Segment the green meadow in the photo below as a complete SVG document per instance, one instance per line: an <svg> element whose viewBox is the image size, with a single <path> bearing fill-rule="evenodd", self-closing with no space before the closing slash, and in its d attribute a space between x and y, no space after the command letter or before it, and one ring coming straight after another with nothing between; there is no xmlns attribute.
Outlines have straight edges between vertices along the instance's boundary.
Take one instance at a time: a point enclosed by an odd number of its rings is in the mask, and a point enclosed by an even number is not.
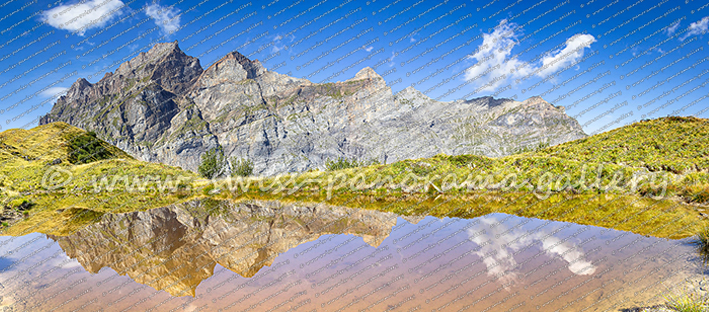
<svg viewBox="0 0 709 312"><path fill-rule="evenodd" d="M405 160L389 164L374 164L352 161L334 171L319 170L268 177L229 177L207 180L190 171L162 164L143 162L77 128L64 123L54 123L27 130L11 129L0 134L0 201L5 219L0 230L5 235L21 235L33 232L67 235L107 214L149 209L206 197L231 201L272 200L287 202L323 202L333 205L394 212L403 215L424 215L471 218L494 212L501 212L520 216L606 227L646 235L676 239L691 236L708 225L704 216L709 208L709 120L690 117L669 117L639 122L589 137L555 146L526 148L524 152L500 158L471 155L439 155L429 158Z"/></svg>

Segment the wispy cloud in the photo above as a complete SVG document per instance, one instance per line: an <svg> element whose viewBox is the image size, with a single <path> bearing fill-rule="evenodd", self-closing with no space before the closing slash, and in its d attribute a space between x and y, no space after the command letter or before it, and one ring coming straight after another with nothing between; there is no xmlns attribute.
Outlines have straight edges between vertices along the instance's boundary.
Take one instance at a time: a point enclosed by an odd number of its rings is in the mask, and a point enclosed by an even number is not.
<svg viewBox="0 0 709 312"><path fill-rule="evenodd" d="M678 21L676 22L666 29L666 32L668 36L672 36L675 33L679 26L680 25L680 21Z"/></svg>
<svg viewBox="0 0 709 312"><path fill-rule="evenodd" d="M47 89L40 93L40 96L45 98L58 97L65 94L68 90L68 88L64 87L52 87Z"/></svg>
<svg viewBox="0 0 709 312"><path fill-rule="evenodd" d="M709 29L709 16L707 16L696 22L692 23L691 23L686 34L680 39L684 41L687 37L695 35L702 35L706 33Z"/></svg>
<svg viewBox="0 0 709 312"><path fill-rule="evenodd" d="M577 34L567 39L564 46L541 57L539 61L531 64L522 61L512 56L512 51L519 43L518 39L522 34L522 29L515 24L502 20L492 33L483 33L483 42L469 58L475 60L475 64L467 69L465 75L465 80L476 80L472 85L482 86L478 91L492 91L507 81L511 79L527 76L531 73L541 77L545 77L577 61L583 57L586 48L590 48L591 44L596 41L592 35L586 34Z"/></svg>
<svg viewBox="0 0 709 312"><path fill-rule="evenodd" d="M575 62L583 57L585 48L590 48L591 43L596 42L594 36L587 34L578 34L566 40L564 48L551 52L542 58L541 67L537 74L543 77L547 76Z"/></svg>
<svg viewBox="0 0 709 312"><path fill-rule="evenodd" d="M480 256L487 268L487 275L492 276L501 276L505 282L510 282L519 278L515 269L520 266L513 256L530 246L539 244L542 251L551 259L560 259L567 263L566 268L576 275L589 275L594 273L597 268L592 262L588 260L583 248L572 239L557 237L554 230L545 228L531 231L527 228L518 226L509 226L503 215L489 214L478 219L486 230L480 231L479 229L473 228L467 230L470 240L480 247L475 253ZM548 225L550 227L559 225Z"/></svg>
<svg viewBox="0 0 709 312"><path fill-rule="evenodd" d="M164 34L169 35L173 33L179 29L180 25L180 20L181 16L179 15L180 11L174 7L165 7L161 6L157 3L153 3L146 6L145 13L154 20L156 25L161 28Z"/></svg>
<svg viewBox="0 0 709 312"><path fill-rule="evenodd" d="M83 36L87 30L104 26L113 18L121 13L124 3L119 0L89 0L82 3L67 4L63 4L44 12L42 16L43 21L53 27L73 32Z"/></svg>
<svg viewBox="0 0 709 312"><path fill-rule="evenodd" d="M521 35L517 30L516 24L502 20L492 33L487 34L483 34L483 42L469 58L476 60L475 64L467 69L465 75L466 80L475 80L477 85L486 85L479 91L491 91L513 76L521 76L526 74L531 70L524 63L515 58L510 58L512 49L518 44L517 37Z"/></svg>
<svg viewBox="0 0 709 312"><path fill-rule="evenodd" d="M388 66L390 67L394 67L395 65L394 60L397 55L393 50L391 56L392 57L390 57L388 61L389 61Z"/></svg>
<svg viewBox="0 0 709 312"><path fill-rule="evenodd" d="M271 53L274 54L280 51L289 49L287 45L280 43L283 41L284 37L280 35L276 35L273 39L272 42Z"/></svg>

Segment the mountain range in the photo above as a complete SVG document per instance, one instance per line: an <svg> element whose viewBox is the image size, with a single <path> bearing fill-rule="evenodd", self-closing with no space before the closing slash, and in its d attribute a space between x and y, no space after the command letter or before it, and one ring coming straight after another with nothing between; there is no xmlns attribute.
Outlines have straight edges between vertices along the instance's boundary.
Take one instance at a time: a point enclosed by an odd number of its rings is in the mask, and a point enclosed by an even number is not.
<svg viewBox="0 0 709 312"><path fill-rule="evenodd" d="M204 70L198 58L186 55L175 42L157 44L147 52L142 52L93 84L82 78L73 83L65 95L59 98L49 113L40 119L40 125L61 121L96 133L101 138L141 160L168 164L195 171L199 165L201 154L220 145L228 156L251 159L254 163L254 173L262 175L304 171L322 167L327 160L343 157L390 163L405 159L429 157L442 153L449 155L474 154L495 157L508 155L541 143L552 145L587 137L578 122L566 114L563 107L556 107L537 96L523 101L486 97L446 102L436 101L411 87L394 94L383 78L367 66L352 78L342 82L318 83L269 71L257 60L251 60L236 51L228 54Z"/></svg>

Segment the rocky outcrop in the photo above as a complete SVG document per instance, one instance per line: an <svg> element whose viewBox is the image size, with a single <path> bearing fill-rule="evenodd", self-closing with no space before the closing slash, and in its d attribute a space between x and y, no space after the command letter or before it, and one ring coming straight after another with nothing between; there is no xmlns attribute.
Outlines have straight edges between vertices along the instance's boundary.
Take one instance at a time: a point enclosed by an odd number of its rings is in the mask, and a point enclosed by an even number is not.
<svg viewBox="0 0 709 312"><path fill-rule="evenodd" d="M562 107L555 107L537 96L524 101L486 97L448 102L435 101L410 86L394 95L382 77L370 68L364 68L351 79L341 82L320 84L268 71L257 60L253 61L236 52L230 53L203 71L197 59L185 55L174 42L159 44L122 65L95 84L80 78L41 120L40 124L61 121L98 133L101 138L119 147L141 160L166 163L192 170L197 169L202 152L220 145L229 156L251 158L255 164L255 173L267 175L321 168L326 160L341 156L376 160L387 163L404 159L428 157L441 153L452 155L472 153L490 156L508 155L525 146L535 146L540 142L557 144L586 136L577 121L566 115Z"/></svg>
<svg viewBox="0 0 709 312"><path fill-rule="evenodd" d="M397 219L397 215L369 210L358 210L314 204L307 205L281 204L274 202L254 202L237 204L206 199L140 212L104 215L100 221L65 237L48 236L58 242L69 258L76 259L89 273L96 273L107 266L121 275L127 275L137 282L169 293L174 296L194 296L197 285L214 274L216 263L244 277L253 277L263 266L270 266L278 255L298 245L315 240L323 234L353 234L362 238L367 243L376 248L388 237Z"/></svg>

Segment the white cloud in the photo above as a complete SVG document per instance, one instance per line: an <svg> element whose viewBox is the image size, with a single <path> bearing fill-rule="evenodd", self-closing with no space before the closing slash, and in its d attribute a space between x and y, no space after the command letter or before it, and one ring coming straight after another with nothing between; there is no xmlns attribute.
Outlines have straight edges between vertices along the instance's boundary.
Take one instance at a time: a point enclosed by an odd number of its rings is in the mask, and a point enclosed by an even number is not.
<svg viewBox="0 0 709 312"><path fill-rule="evenodd" d="M590 48L590 45L597 40L592 35L586 34L577 34L568 39L567 40L564 47L557 51L552 52L543 57L541 63L541 68L538 70L537 75L544 77L557 71L575 62L583 57L585 48Z"/></svg>
<svg viewBox="0 0 709 312"><path fill-rule="evenodd" d="M479 245L480 249L474 253L482 258L488 269L487 273L491 276L502 276L502 281L509 282L516 280L520 264L516 262L515 255L533 245L541 244L541 249L548 257L563 260L568 264L567 269L576 275L590 275L596 271L596 266L587 259L582 247L576 244L574 239L561 239L556 235L558 223L545 228L529 231L529 227L510 226L513 220L522 221L521 217L505 222L508 216L501 214L489 214L478 218L482 226L478 228L474 227L467 230L470 240ZM486 229L482 232L480 228Z"/></svg>
<svg viewBox="0 0 709 312"><path fill-rule="evenodd" d="M51 87L41 92L40 95L41 96L45 98L56 97L63 95L68 91L68 88L64 87Z"/></svg>
<svg viewBox="0 0 709 312"><path fill-rule="evenodd" d="M516 24L510 23L503 19L491 34L483 34L483 42L478 48L474 54L468 57L477 61L474 65L467 69L465 75L466 80L475 80L477 85L486 85L479 91L491 91L511 77L524 75L529 72L529 67L515 58L510 58L512 49L519 43L516 40L520 33L516 32Z"/></svg>
<svg viewBox="0 0 709 312"><path fill-rule="evenodd" d="M89 0L83 3L67 4L60 5L43 13L42 18L46 23L53 27L77 33L82 37L87 29L102 27L114 17L120 14L124 5L120 0Z"/></svg>
<svg viewBox="0 0 709 312"><path fill-rule="evenodd" d="M467 69L465 75L465 80L475 80L474 85L480 86L476 91L493 91L508 80L527 76L531 73L544 77L582 58L586 48L590 48L591 43L596 41L592 35L586 34L577 34L568 39L562 48L544 55L541 60L533 64L526 63L512 56L512 51L519 43L516 39L523 34L521 30L516 24L502 20L492 33L483 34L483 42L469 58L475 60L475 64Z"/></svg>
<svg viewBox="0 0 709 312"><path fill-rule="evenodd" d="M666 29L666 32L668 36L672 36L676 31L678 28L680 24L680 21L677 21L671 26Z"/></svg>
<svg viewBox="0 0 709 312"><path fill-rule="evenodd" d="M174 7L165 7L161 6L157 3L154 3L146 6L145 12L148 16L154 19L156 25L161 28L164 34L169 35L173 33L179 29L180 25L180 20L181 16L179 15L180 11Z"/></svg>
<svg viewBox="0 0 709 312"><path fill-rule="evenodd" d="M282 50L287 49L288 49L288 46L284 44L280 45L281 46L277 45L284 39L284 37L280 35L277 35L273 38L271 50L271 54L274 54Z"/></svg>
<svg viewBox="0 0 709 312"><path fill-rule="evenodd" d="M368 46L370 47L366 47L365 50L367 52L371 52L373 50L373 46Z"/></svg>
<svg viewBox="0 0 709 312"><path fill-rule="evenodd" d="M681 38L681 40L685 40L686 38L690 36L695 35L705 34L709 28L709 16L707 16L696 22L692 23L691 23L686 34Z"/></svg>

